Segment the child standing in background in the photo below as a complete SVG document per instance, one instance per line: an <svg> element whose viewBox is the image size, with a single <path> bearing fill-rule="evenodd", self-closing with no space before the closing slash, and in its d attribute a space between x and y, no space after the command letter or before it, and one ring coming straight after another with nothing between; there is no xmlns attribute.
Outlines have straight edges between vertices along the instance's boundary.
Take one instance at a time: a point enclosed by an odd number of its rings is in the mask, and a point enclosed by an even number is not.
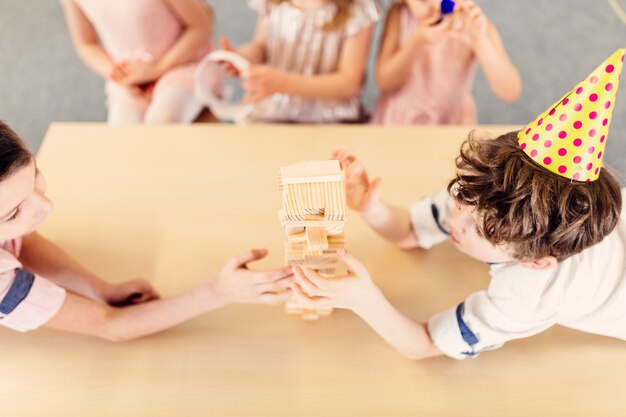
<svg viewBox="0 0 626 417"><path fill-rule="evenodd" d="M437 23L441 16L439 0L405 0L392 5L388 14L376 70L376 78L381 93L374 112L373 122L388 125L433 124L476 124L476 110L472 91L476 62L480 63L491 89L497 97L506 102L514 102L521 93L522 85L519 73L508 57L497 30L473 1L457 0L455 11Z"/></svg>
<svg viewBox="0 0 626 417"><path fill-rule="evenodd" d="M256 103L252 116L252 120L263 121L323 123L359 121L365 118L360 99L373 27L380 15L378 0L250 0L249 5L260 14L254 39L236 51L253 64L248 72L244 75L243 86L248 95L246 101ZM234 50L226 39L222 39L222 47L226 50ZM232 75L239 75L234 68L227 65L228 72Z"/></svg>
<svg viewBox="0 0 626 417"><path fill-rule="evenodd" d="M106 80L108 119L109 124L192 122L204 107L195 97L193 89L195 68L200 59L212 49L210 39L213 23L213 16L209 7L199 0L134 0L129 2L122 0L105 1L93 0L61 0L74 45L80 57L87 66ZM205 71L206 83L214 92L219 92L221 85L218 67L211 71Z"/></svg>

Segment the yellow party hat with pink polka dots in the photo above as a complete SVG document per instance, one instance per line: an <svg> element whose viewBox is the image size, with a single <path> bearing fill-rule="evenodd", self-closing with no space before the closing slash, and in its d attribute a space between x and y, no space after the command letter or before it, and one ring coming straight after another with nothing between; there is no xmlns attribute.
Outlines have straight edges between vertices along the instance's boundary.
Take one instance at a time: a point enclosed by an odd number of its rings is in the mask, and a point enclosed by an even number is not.
<svg viewBox="0 0 626 417"><path fill-rule="evenodd" d="M617 90L626 50L622 48L617 50L584 80L518 133L518 140L520 148L537 163L555 174L577 181L588 182L596 180L599 176Z"/></svg>

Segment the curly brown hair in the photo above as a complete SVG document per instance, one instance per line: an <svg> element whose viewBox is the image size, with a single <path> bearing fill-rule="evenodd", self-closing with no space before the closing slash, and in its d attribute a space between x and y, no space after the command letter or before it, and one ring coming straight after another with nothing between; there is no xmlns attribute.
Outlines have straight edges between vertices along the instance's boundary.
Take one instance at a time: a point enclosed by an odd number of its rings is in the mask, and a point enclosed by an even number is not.
<svg viewBox="0 0 626 417"><path fill-rule="evenodd" d="M546 256L553 256L561 261L598 243L615 228L619 220L622 206L620 185L613 175L603 167L598 180L588 183L578 182L554 174L537 164L519 148L517 137L518 131L513 131L492 139L480 138L472 131L461 146L460 155L456 158L457 175L448 185L448 190L458 203L476 208L479 220L478 225L480 231L489 242L495 245L506 245L514 260L538 260Z"/></svg>

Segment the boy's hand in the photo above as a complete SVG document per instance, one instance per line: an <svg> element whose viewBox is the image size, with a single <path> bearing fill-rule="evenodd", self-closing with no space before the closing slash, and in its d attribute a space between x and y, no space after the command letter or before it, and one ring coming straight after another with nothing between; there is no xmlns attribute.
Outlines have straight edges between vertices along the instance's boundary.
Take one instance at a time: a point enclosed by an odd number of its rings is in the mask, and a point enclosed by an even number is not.
<svg viewBox="0 0 626 417"><path fill-rule="evenodd" d="M248 263L265 257L269 251L265 249L254 249L234 257L229 260L210 284L218 296L224 304L243 303L280 304L288 301L291 297L290 289L293 279L292 271L290 267L266 271L255 271L248 269Z"/></svg>
<svg viewBox="0 0 626 417"><path fill-rule="evenodd" d="M292 287L293 293L298 303L307 308L320 309L331 307L348 309L360 314L367 306L370 300L380 292L372 280L366 268L355 258L344 249L339 249L337 253L349 269L348 274L338 277L325 278L309 268L302 269L297 266L293 267L295 281Z"/></svg>
<svg viewBox="0 0 626 417"><path fill-rule="evenodd" d="M341 167L345 174L346 188L346 198L348 206L355 211L365 211L380 201L380 189L382 178L376 178L370 182L366 171L363 166L359 163L354 152L346 150L336 150L331 156L332 159L337 159L340 163Z"/></svg>
<svg viewBox="0 0 626 417"><path fill-rule="evenodd" d="M112 306L121 307L145 302L155 300L161 297L149 282L143 279L135 279L117 284L109 284L104 288L102 296L102 301Z"/></svg>
<svg viewBox="0 0 626 417"><path fill-rule="evenodd" d="M252 65L247 72L248 73L243 74L243 87L247 94L243 101L246 103L255 103L264 99L276 93L280 92L280 89L283 78L283 74L279 71L272 67L267 65Z"/></svg>

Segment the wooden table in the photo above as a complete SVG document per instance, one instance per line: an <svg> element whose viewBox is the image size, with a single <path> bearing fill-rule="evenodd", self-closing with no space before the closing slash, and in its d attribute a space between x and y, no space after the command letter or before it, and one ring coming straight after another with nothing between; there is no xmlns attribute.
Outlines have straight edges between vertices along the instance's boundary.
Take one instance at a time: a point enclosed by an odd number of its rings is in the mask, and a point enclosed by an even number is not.
<svg viewBox="0 0 626 417"><path fill-rule="evenodd" d="M119 344L44 329L25 334L0 329L0 411L5 416L216 416L317 416L617 416L626 414L626 343L557 327L537 336L507 344L504 348L462 362L443 357L416 363L402 358L351 312L340 311L318 322L305 322L283 313L282 307L230 306L155 336ZM188 126L110 128L99 124L53 124L39 153L39 166L48 179L49 195L57 206L41 231L92 269L113 282L138 276L148 277L164 295L179 293L207 279L233 254L251 247L269 247L271 255L257 267L279 267L282 257L282 234L276 213L280 203L276 180L279 167L306 159L327 158L334 148L354 148L371 174L383 176L383 198L403 206L447 183L453 171L453 159L468 129L455 127L427 128L378 128L367 126ZM354 212L350 214L346 231L349 249L366 263L379 286L398 308L421 321L488 284L487 267L458 253L448 242L431 250L403 252L375 235ZM490 126L490 132L505 132L512 127Z"/></svg>

